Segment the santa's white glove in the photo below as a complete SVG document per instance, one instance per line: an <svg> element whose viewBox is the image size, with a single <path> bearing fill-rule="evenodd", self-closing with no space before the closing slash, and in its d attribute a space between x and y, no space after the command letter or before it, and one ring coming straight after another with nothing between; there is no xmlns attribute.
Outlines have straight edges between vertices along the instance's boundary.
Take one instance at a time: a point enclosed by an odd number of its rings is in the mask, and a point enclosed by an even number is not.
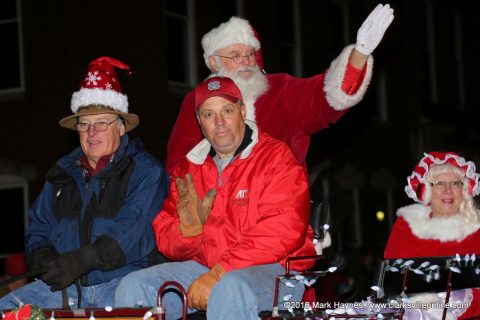
<svg viewBox="0 0 480 320"><path fill-rule="evenodd" d="M370 55L379 44L386 30L394 19L393 10L389 4L383 5L379 4L370 14L364 22L360 28L357 33L357 41L355 45L355 49L363 54Z"/></svg>

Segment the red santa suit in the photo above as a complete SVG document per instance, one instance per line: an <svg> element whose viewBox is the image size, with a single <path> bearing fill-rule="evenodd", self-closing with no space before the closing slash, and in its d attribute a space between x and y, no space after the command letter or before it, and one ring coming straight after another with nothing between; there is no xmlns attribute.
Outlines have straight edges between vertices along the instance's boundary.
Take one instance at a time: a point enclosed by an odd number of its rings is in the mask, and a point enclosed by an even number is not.
<svg viewBox="0 0 480 320"><path fill-rule="evenodd" d="M320 130L328 127L330 123L334 123L351 107L358 103L363 98L371 79L373 63L373 59L370 55L364 70L354 69L348 62L353 46L352 45L345 48L339 56L332 62L328 71L309 78L298 78L285 74L267 74L268 90L256 100L253 104L246 102L248 120L255 121L260 131L264 132L275 138L287 143L300 163L304 164L310 141L310 136ZM183 100L179 114L168 141L166 167L169 174L183 160L188 152L204 138L195 116L194 91L191 91Z"/></svg>
<svg viewBox="0 0 480 320"><path fill-rule="evenodd" d="M455 256L455 254L465 255L474 253L479 257L480 249L480 224L474 223L466 224L463 217L458 216L443 218L435 218L431 217L431 208L422 204L414 204L399 209L397 213L398 217L395 223L384 253L385 259L423 257L436 256ZM470 304L469 309L450 309L451 315L456 318L463 319L475 316L480 316L480 291L478 287L473 289L468 289L464 292L462 302L466 302Z"/></svg>

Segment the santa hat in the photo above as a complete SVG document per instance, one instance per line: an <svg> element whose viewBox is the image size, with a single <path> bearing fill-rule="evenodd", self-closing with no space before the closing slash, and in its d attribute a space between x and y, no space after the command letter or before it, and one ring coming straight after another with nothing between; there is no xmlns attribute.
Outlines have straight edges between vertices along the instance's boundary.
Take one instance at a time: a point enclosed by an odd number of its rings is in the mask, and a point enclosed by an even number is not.
<svg viewBox="0 0 480 320"><path fill-rule="evenodd" d="M262 70L263 68L263 63L261 51L261 47L258 35L247 20L237 17L231 17L227 22L221 23L218 27L213 29L204 35L201 42L204 53L204 58L206 65L210 68L208 57L214 55L216 50L221 49L234 44L243 44L252 46L257 52L257 63Z"/></svg>
<svg viewBox="0 0 480 320"><path fill-rule="evenodd" d="M132 113L128 113L128 98L122 91L115 69L118 68L125 70L130 74L130 70L129 66L118 60L108 57L99 57L90 63L86 74L80 84L78 91L74 92L71 99L71 109L74 114L60 120L59 124L63 127L71 129L75 129L75 125L78 117L86 115L108 113L118 114L125 122L125 127L127 132L131 130L139 124L139 120L138 116Z"/></svg>
<svg viewBox="0 0 480 320"><path fill-rule="evenodd" d="M407 186L405 187L405 191L409 197L417 202L427 205L430 203L431 195L431 191L429 183L425 179L427 173L433 165L449 164L460 169L464 172L469 188L469 193L473 196L480 194L480 187L478 182L479 176L475 171L476 169L475 164L471 161L467 161L462 157L455 153L451 152L441 153L443 152L431 152L429 153L424 153L424 156L416 166L413 172L407 179Z"/></svg>
<svg viewBox="0 0 480 320"><path fill-rule="evenodd" d="M234 82L234 81L227 77L212 77L199 84L195 89L195 108L198 109L208 98L217 96L222 97L233 103L236 103L243 100L241 93L239 89Z"/></svg>

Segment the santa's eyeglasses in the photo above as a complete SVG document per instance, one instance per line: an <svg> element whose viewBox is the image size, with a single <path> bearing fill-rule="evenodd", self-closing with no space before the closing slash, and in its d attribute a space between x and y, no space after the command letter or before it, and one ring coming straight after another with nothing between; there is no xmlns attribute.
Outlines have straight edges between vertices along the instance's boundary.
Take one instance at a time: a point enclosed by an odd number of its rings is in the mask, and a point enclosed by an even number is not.
<svg viewBox="0 0 480 320"><path fill-rule="evenodd" d="M228 59L231 59L234 63L239 64L245 59L249 62L255 61L256 57L256 51L254 50L252 51L246 55L243 55L239 53L235 53L234 55L230 56L215 55L215 56Z"/></svg>

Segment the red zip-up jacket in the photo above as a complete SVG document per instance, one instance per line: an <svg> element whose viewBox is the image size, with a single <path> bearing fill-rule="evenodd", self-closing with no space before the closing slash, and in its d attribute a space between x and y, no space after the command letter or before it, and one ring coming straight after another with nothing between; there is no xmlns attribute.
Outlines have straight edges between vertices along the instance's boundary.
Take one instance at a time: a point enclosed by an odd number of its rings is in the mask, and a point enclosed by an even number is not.
<svg viewBox="0 0 480 320"><path fill-rule="evenodd" d="M208 155L211 146L205 139L200 143L187 155L187 159L173 172L169 197L153 223L157 246L164 255L176 261L194 260L210 268L217 263L221 264L226 271L262 264L281 262L284 266L286 257L304 255L316 255L313 243L313 232L309 224L310 205L309 200L308 183L305 171L286 144L265 134L259 134L253 127L252 142L226 166L220 176L212 157ZM216 188L217 194L201 235L193 237L183 237L178 228L179 223L176 208L178 194L174 183L178 176L184 177L187 172L191 174L199 197L203 199L209 189ZM312 260L291 265L293 270L301 271L313 266Z"/></svg>

